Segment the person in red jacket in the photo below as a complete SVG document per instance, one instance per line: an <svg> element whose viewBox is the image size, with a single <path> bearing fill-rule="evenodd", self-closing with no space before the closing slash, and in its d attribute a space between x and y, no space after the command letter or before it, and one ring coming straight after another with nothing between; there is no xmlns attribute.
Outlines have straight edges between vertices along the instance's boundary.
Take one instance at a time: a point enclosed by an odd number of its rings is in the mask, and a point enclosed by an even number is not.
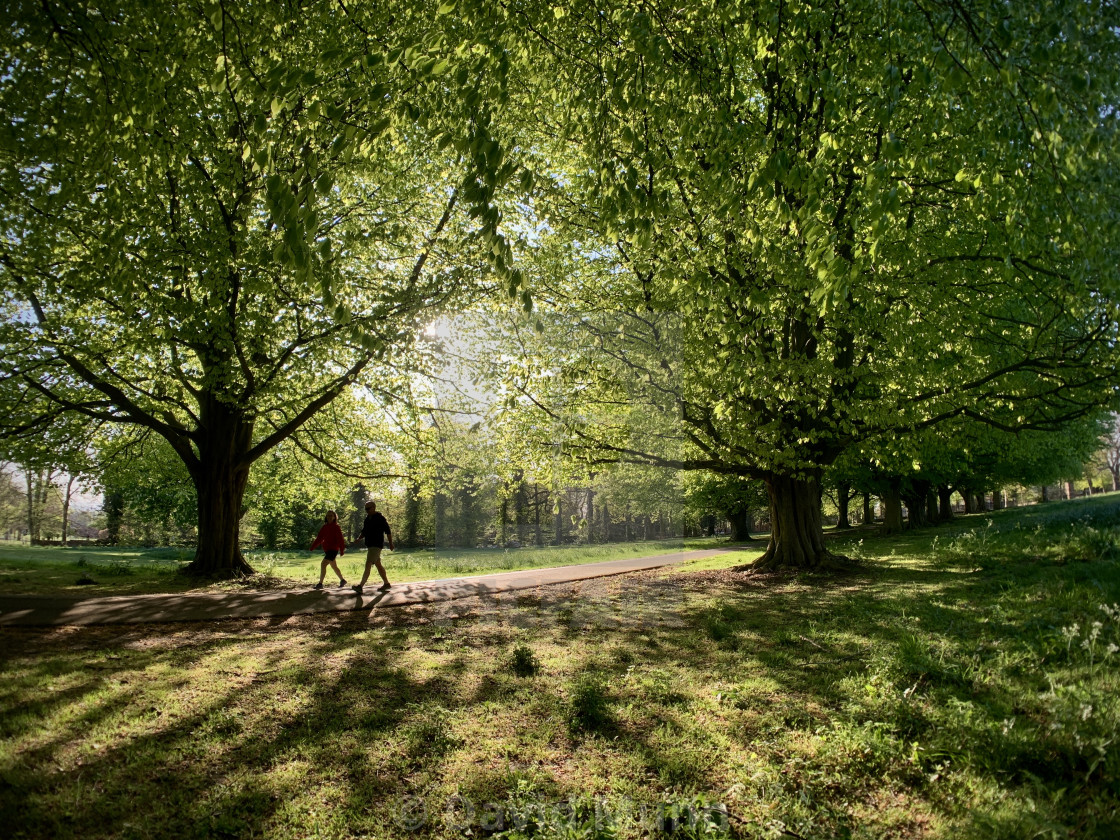
<svg viewBox="0 0 1120 840"><path fill-rule="evenodd" d="M338 576L340 581L339 587L344 587L347 583L339 569L335 557L345 554L345 541L338 520L337 513L331 510L326 513L325 521L310 549L313 552L317 546L322 545L325 553L321 566L321 573L320 580L313 589L322 590L328 564L330 565Z"/></svg>

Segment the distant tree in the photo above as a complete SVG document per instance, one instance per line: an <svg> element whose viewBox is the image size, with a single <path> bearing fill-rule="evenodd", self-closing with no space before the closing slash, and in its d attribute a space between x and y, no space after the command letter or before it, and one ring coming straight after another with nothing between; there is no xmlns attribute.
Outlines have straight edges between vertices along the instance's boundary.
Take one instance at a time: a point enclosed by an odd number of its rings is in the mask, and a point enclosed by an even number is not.
<svg viewBox="0 0 1120 840"><path fill-rule="evenodd" d="M1113 491L1120 491L1120 415L1114 414L1109 418L1109 422L1102 437L1102 447L1099 453L1099 457L1109 472L1111 477Z"/></svg>

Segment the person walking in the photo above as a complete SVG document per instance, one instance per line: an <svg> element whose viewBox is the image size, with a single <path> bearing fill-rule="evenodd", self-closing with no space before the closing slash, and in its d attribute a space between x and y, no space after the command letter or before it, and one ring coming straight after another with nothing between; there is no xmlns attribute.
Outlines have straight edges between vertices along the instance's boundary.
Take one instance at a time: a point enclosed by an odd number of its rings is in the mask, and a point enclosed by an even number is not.
<svg viewBox="0 0 1120 840"><path fill-rule="evenodd" d="M365 540L367 548L366 564L361 582L353 588L356 593L361 594L370 574L371 566L376 566L378 572L383 581L380 590L388 590L391 586L381 560L381 555L387 536L389 549L394 551L394 544L390 526L385 517L376 510L376 502L368 501L365 505L366 515L362 530L358 537L358 541Z"/></svg>
<svg viewBox="0 0 1120 840"><path fill-rule="evenodd" d="M325 522L309 550L314 551L317 546L322 545L324 550L324 557L321 564L321 577L314 589L319 590L323 589L323 585L328 565L332 567L339 578L339 588L344 587L347 583L339 569L335 557L345 554L345 541L338 520L337 514L333 509L326 513Z"/></svg>

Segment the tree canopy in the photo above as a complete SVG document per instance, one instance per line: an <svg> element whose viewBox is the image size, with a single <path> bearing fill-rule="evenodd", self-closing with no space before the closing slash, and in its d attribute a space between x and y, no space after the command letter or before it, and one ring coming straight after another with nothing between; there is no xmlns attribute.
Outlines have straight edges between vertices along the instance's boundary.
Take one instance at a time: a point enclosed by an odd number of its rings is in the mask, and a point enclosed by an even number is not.
<svg viewBox="0 0 1120 840"><path fill-rule="evenodd" d="M143 427L163 437L189 470L198 492L200 539L196 571L226 574L246 568L238 550L237 523L250 466L361 377L377 380L434 309L479 277L478 266L503 254L488 200L510 169L501 167L474 85L490 83L489 55L447 29L433 28L424 7L383 9L364 3L352 12L337 3L212 5L178 2L155 5L123 0L88 9L64 4L19 4L7 40L0 98L6 116L0 189L4 231L0 253L6 317L0 334L6 390L18 394L15 415L26 428L63 411Z"/></svg>
<svg viewBox="0 0 1120 840"><path fill-rule="evenodd" d="M383 397L411 391L403 355L441 310L462 310L488 292L486 332L512 407L542 412L507 443L535 442L593 465L617 460L763 480L769 492L773 533L763 566L813 566L831 562L820 535L821 471L858 443L968 420L1010 432L1056 429L1117 400L1116 210L1120 21L1112 3L914 1L614 2L569 7L537 2L222 4L114 2L93 6L17 3L4 44L0 262L0 390L11 409L7 432L27 434L64 412L139 427L162 437L190 473L198 500L200 573L242 572L237 529L251 465L295 435L358 380ZM501 480L512 488L525 474L514 468Z"/></svg>
<svg viewBox="0 0 1120 840"><path fill-rule="evenodd" d="M1060 17L1043 4L867 3L612 4L554 15L532 4L515 7L560 76L528 90L540 110L552 187L538 210L571 245L582 270L564 305L579 312L588 340L563 342L584 385L571 414L642 401L676 426L688 448L676 459L651 450L645 437L588 436L578 421L568 424L576 440L609 456L762 478L770 487L774 536L764 564L807 566L826 561L819 521L819 470L857 441L967 417L1010 429L1054 428L1116 398L1115 187L1117 41L1113 10L1091 3Z"/></svg>

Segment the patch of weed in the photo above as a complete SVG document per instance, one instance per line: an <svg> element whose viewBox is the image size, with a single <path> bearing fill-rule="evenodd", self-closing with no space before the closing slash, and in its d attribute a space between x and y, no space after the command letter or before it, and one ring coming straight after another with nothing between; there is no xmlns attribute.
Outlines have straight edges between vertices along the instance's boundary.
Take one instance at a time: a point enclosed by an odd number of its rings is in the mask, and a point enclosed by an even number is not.
<svg viewBox="0 0 1120 840"><path fill-rule="evenodd" d="M540 670L540 664L533 650L527 644L519 643L512 650L509 664L510 670L518 677L532 677Z"/></svg>

